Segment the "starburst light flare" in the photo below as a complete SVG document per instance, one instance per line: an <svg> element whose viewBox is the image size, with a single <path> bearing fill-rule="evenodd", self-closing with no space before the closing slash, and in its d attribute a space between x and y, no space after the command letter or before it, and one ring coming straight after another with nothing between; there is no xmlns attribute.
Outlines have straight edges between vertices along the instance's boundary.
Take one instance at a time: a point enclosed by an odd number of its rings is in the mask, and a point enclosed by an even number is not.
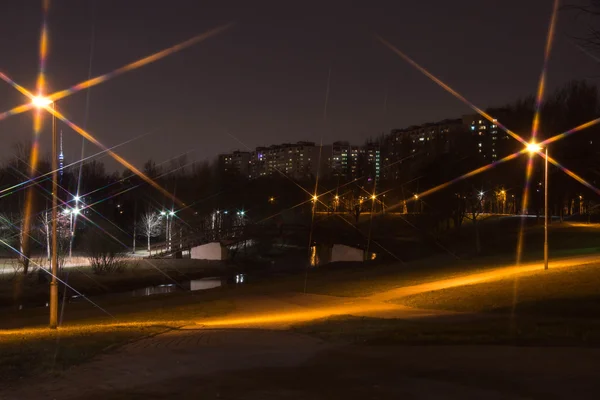
<svg viewBox="0 0 600 400"><path fill-rule="evenodd" d="M72 129L86 139L102 149L114 159L127 168L146 182L169 198L183 206L183 202L177 198L141 171L119 155L105 146L89 133L85 130L69 120L64 115L54 108L46 108L50 113L65 123Z"/></svg>
<svg viewBox="0 0 600 400"><path fill-rule="evenodd" d="M600 123L600 117L595 119L587 122L577 126L569 130L549 138L541 142L540 145L544 146L565 138L575 133Z"/></svg>
<svg viewBox="0 0 600 400"><path fill-rule="evenodd" d="M229 29L235 25L232 21L230 23L223 25L168 48L136 61L132 62L113 71L79 83L67 89L56 92L47 96L49 100L56 101L85 89L95 86L117 76L149 64L159 60L221 33ZM4 119L10 116L22 113L35 108L35 105L29 102L2 113L0 113L0 120ZM0 71L0 78L31 99L34 97L31 93L11 79L5 74ZM45 60L47 53L47 30L43 28L40 47L40 58ZM38 77L38 84L37 91L40 95L44 92L43 87L45 80L43 72ZM45 70L45 61L40 63L40 72Z"/></svg>
<svg viewBox="0 0 600 400"><path fill-rule="evenodd" d="M547 35L546 42L543 65L539 80L535 103L535 111L532 126L531 140L534 142L539 131L540 117L540 113L544 95L546 84L546 76L548 63L552 49L555 27L559 3L559 0L555 0L554 3L551 18Z"/></svg>
<svg viewBox="0 0 600 400"><path fill-rule="evenodd" d="M527 142L522 137L513 132L483 110L476 106L455 90L427 70L405 54L392 44L380 36L375 34L375 37L391 50L425 75L441 87L468 106L487 120L497 125L509 135L526 146Z"/></svg>

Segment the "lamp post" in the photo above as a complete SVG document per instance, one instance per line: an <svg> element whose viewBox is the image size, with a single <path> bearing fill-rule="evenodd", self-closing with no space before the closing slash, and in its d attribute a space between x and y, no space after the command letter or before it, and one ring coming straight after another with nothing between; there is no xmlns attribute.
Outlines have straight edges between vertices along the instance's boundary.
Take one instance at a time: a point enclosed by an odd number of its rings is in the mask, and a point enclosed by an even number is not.
<svg viewBox="0 0 600 400"><path fill-rule="evenodd" d="M549 220L548 213L548 148L547 146L544 148L545 152L545 159L544 182L544 269L547 270L548 268L549 251L548 238L548 224ZM542 151L542 147L534 142L527 145L527 149L531 154L538 153Z"/></svg>
<svg viewBox="0 0 600 400"><path fill-rule="evenodd" d="M50 299L50 305L49 328L56 329L58 325L58 284L57 280L58 270L58 247L57 229L58 207L58 162L57 158L58 146L58 142L56 132L56 120L53 112L52 125L52 159L51 163L52 173L52 243L51 266ZM32 104L35 108L39 109L51 107L54 109L55 105L53 101L43 96L37 96L32 98Z"/></svg>
<svg viewBox="0 0 600 400"><path fill-rule="evenodd" d="M172 209L171 211L161 211L160 214L166 218L166 227L165 225L166 230L165 235L166 233L167 251L171 251L171 226L172 220L175 215L175 213ZM171 217L171 222L169 222L169 217Z"/></svg>

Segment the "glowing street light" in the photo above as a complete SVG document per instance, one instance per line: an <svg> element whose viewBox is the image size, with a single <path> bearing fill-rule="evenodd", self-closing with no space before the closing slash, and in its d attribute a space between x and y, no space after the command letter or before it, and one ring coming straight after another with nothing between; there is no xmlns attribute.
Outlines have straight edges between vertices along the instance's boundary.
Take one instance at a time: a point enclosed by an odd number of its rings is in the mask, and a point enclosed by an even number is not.
<svg viewBox="0 0 600 400"><path fill-rule="evenodd" d="M375 200L376 199L376 195L374 193L371 197L372 200Z"/></svg>
<svg viewBox="0 0 600 400"><path fill-rule="evenodd" d="M166 214L166 212L165 211L161 211L160 214L161 216L165 216Z"/></svg>
<svg viewBox="0 0 600 400"><path fill-rule="evenodd" d="M54 102L52 100L46 97L42 96L36 96L32 98L32 104L37 108L45 108Z"/></svg>
<svg viewBox="0 0 600 400"><path fill-rule="evenodd" d="M526 147L527 151L531 154L540 152L542 149L542 147L538 144L534 142L530 142L532 143L528 143Z"/></svg>
<svg viewBox="0 0 600 400"><path fill-rule="evenodd" d="M414 194L414 197L417 201L419 197L418 194Z"/></svg>

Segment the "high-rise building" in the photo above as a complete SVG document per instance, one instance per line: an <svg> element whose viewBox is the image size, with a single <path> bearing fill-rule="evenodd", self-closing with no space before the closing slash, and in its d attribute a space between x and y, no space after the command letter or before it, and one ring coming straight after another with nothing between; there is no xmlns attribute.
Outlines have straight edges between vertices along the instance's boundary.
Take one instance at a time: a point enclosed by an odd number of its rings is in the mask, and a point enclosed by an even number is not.
<svg viewBox="0 0 600 400"><path fill-rule="evenodd" d="M407 128L393 130L382 140L382 177L388 180L396 180L401 178L402 168L417 169L438 155L450 152L457 142L464 138L463 134L466 130L462 119L446 119L437 122L411 126Z"/></svg>
<svg viewBox="0 0 600 400"><path fill-rule="evenodd" d="M331 149L331 155L329 163L329 171L331 176L342 177L349 179L355 179L358 174L359 146L354 146L345 141L337 141L332 144Z"/></svg>
<svg viewBox="0 0 600 400"><path fill-rule="evenodd" d="M235 151L231 153L219 155L219 165L222 172L228 174L239 174L246 177L250 177L250 152L240 151Z"/></svg>
<svg viewBox="0 0 600 400"><path fill-rule="evenodd" d="M267 147L257 147L250 157L250 178L257 178L267 176L285 175L297 179L304 179L327 173L326 166L331 154L331 146L318 146L313 142L302 141L295 143L285 143L278 145L274 145Z"/></svg>
<svg viewBox="0 0 600 400"><path fill-rule="evenodd" d="M501 157L499 154L501 152L502 144L501 142L509 139L509 136L498 128L497 120L490 121L478 114L471 115L464 115L462 120L465 126L471 134L474 139L475 147L476 145L475 151L484 159L494 161Z"/></svg>
<svg viewBox="0 0 600 400"><path fill-rule="evenodd" d="M361 155L363 166L362 164L363 173L366 174L367 181L373 181L378 182L381 177L381 172L382 167L381 162L381 147L379 143L367 142L360 150Z"/></svg>

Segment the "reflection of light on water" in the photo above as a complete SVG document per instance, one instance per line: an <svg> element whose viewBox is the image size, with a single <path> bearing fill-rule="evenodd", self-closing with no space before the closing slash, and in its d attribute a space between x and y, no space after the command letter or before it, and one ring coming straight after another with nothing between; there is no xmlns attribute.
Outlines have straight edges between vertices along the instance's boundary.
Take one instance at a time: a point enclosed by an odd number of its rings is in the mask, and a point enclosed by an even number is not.
<svg viewBox="0 0 600 400"><path fill-rule="evenodd" d="M140 289L132 291L132 296L136 297L139 296L149 296L157 294L162 294L169 293L179 290L175 284L163 284L161 285L153 286Z"/></svg>
<svg viewBox="0 0 600 400"><path fill-rule="evenodd" d="M375 253L370 253L370 260L375 260L377 256L377 254Z"/></svg>
<svg viewBox="0 0 600 400"><path fill-rule="evenodd" d="M317 254L317 250L316 246L311 246L310 261L310 266L318 266L319 264L319 258Z"/></svg>
<svg viewBox="0 0 600 400"><path fill-rule="evenodd" d="M205 290L214 288L222 286L222 279L219 277L215 277L209 278L198 279L190 281L190 290L194 291L197 290Z"/></svg>

